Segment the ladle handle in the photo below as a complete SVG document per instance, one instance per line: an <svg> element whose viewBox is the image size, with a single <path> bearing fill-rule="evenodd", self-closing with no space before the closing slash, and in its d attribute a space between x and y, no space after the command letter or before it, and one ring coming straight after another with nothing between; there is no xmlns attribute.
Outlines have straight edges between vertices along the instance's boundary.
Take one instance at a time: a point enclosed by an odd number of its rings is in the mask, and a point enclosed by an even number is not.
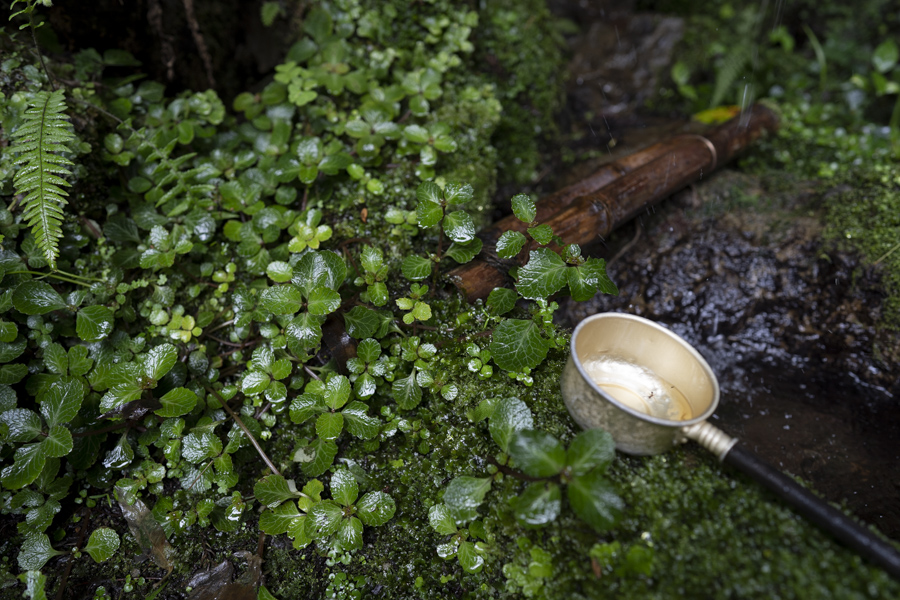
<svg viewBox="0 0 900 600"><path fill-rule="evenodd" d="M854 521L766 462L738 442L722 458L723 462L741 470L776 494L802 516L830 534L863 557L886 571L896 580L900 581L900 553L894 546L878 537L870 530Z"/></svg>

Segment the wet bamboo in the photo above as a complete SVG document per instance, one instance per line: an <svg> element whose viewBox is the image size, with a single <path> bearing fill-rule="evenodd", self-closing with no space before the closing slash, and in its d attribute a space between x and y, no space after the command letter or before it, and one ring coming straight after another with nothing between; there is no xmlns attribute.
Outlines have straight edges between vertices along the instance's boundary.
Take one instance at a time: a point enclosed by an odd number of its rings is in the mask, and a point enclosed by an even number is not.
<svg viewBox="0 0 900 600"><path fill-rule="evenodd" d="M733 158L761 136L777 128L777 117L770 109L755 105L743 114L712 130L704 136L683 134L619 160L583 181L563 189L538 203L538 221L549 224L566 243L589 244L604 236L654 204L707 175ZM480 233L484 248L478 259L450 271L451 279L470 301L485 297L496 287L508 284L507 271L515 262L498 258L494 246L504 230L524 231L526 225L513 218L507 217ZM533 243L526 250L534 249L537 245Z"/></svg>

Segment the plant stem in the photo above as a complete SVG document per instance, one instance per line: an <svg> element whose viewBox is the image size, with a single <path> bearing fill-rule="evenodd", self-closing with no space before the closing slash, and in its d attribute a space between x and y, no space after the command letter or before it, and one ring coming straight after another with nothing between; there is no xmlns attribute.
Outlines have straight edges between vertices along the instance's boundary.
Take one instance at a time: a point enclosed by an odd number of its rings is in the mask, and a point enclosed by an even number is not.
<svg viewBox="0 0 900 600"><path fill-rule="evenodd" d="M44 277L51 277L74 284L89 287L93 285L87 281L102 282L104 281L100 279L90 278L82 278L79 276L61 271L57 271L53 273L45 273L28 270L24 270L20 271L15 271L7 272L8 275L23 274L29 274Z"/></svg>
<svg viewBox="0 0 900 600"><path fill-rule="evenodd" d="M237 414L229 407L227 403L216 390L208 386L204 386L207 392L214 395L227 413L231 416L247 437L258 453L269 468L273 473L280 476L281 474L263 450L255 438Z"/></svg>

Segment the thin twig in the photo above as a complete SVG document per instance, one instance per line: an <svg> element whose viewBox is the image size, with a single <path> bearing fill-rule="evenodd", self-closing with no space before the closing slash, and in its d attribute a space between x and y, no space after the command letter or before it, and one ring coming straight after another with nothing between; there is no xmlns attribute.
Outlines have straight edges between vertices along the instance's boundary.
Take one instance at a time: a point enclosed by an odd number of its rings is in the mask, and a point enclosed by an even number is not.
<svg viewBox="0 0 900 600"><path fill-rule="evenodd" d="M258 453L272 472L277 475L281 475L278 470L263 450L255 438L240 418L228 405L218 392L209 386L205 386L207 392L213 394L222 406L225 411L230 415L245 434Z"/></svg>

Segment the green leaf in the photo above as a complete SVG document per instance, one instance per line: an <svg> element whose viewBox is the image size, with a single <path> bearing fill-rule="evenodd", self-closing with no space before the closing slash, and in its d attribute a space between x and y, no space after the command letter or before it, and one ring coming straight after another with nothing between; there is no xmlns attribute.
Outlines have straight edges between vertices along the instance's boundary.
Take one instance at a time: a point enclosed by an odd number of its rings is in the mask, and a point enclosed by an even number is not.
<svg viewBox="0 0 900 600"><path fill-rule="evenodd" d="M482 250L483 244L481 238L475 237L470 241L465 243L453 242L444 254L451 258L459 264L464 264L470 262Z"/></svg>
<svg viewBox="0 0 900 600"><path fill-rule="evenodd" d="M18 330L16 323L0 320L0 342L7 343L13 342L17 338Z"/></svg>
<svg viewBox="0 0 900 600"><path fill-rule="evenodd" d="M376 306L382 306L386 304L388 300L388 291L386 285L382 282L376 282L372 285L367 286L367 294L371 303Z"/></svg>
<svg viewBox="0 0 900 600"><path fill-rule="evenodd" d="M540 245L548 245L553 238L553 232L551 227L547 224L543 224L527 229L527 233Z"/></svg>
<svg viewBox="0 0 900 600"><path fill-rule="evenodd" d="M567 268L567 280L572 298L577 301L586 301L591 299L598 290L607 294L617 295L618 291L615 285L609 278L606 272L606 265L603 259L590 258L583 265Z"/></svg>
<svg viewBox="0 0 900 600"><path fill-rule="evenodd" d="M557 484L548 482L533 482L523 492L516 497L512 504L516 519L521 524L527 527L538 527L543 526L555 520L560 515L561 501L561 490Z"/></svg>
<svg viewBox="0 0 900 600"><path fill-rule="evenodd" d="M28 366L21 363L17 363L13 364L7 364L0 367L0 385L12 385L17 383L23 379L28 373Z"/></svg>
<svg viewBox="0 0 900 600"><path fill-rule="evenodd" d="M381 353L381 346L376 340L369 338L360 342L357 348L357 356L366 363L373 363L377 360Z"/></svg>
<svg viewBox="0 0 900 600"><path fill-rule="evenodd" d="M76 416L81 406L84 395L84 387L79 380L72 379L52 383L41 396L40 409L49 427L69 422Z"/></svg>
<svg viewBox="0 0 900 600"><path fill-rule="evenodd" d="M528 263L519 269L516 287L523 297L531 299L546 298L557 292L567 284L567 266L561 257L551 250L546 248L541 248L530 252Z"/></svg>
<svg viewBox="0 0 900 600"><path fill-rule="evenodd" d="M421 203L427 202L429 203L436 204L440 207L442 203L443 193L440 187L436 183L429 181L423 181L418 187L416 193L417 200Z"/></svg>
<svg viewBox="0 0 900 600"><path fill-rule="evenodd" d="M363 530L363 526L360 520L356 517L351 517L342 520L338 529L335 535L335 546L344 551L352 551L362 548L363 542L362 538Z"/></svg>
<svg viewBox="0 0 900 600"><path fill-rule="evenodd" d="M474 574L480 572L484 565L484 559L477 550L474 543L467 541L461 541L457 553L460 564L466 572Z"/></svg>
<svg viewBox="0 0 900 600"><path fill-rule="evenodd" d="M548 433L538 430L521 430L513 433L509 440L508 453L515 461L517 466L530 477L551 477L561 472L565 466L566 454L564 448L557 439Z"/></svg>
<svg viewBox="0 0 900 600"><path fill-rule="evenodd" d="M98 563L104 562L113 556L118 549L120 544L120 540L118 535L112 528L102 527L93 531L84 550Z"/></svg>
<svg viewBox="0 0 900 600"><path fill-rule="evenodd" d="M416 208L417 223L419 227L426 228L431 227L440 222L443 217L443 210L440 204L435 202L420 200Z"/></svg>
<svg viewBox="0 0 900 600"><path fill-rule="evenodd" d="M470 202L474 195L474 189L469 183L450 182L445 185L444 194L447 204L464 204Z"/></svg>
<svg viewBox="0 0 900 600"><path fill-rule="evenodd" d="M326 250L325 251L309 252L303 255L294 268L294 274L293 283L301 289L304 295L308 297L311 290L319 286L323 286L337 291L346 277L347 269L344 260L338 255L333 252Z"/></svg>
<svg viewBox="0 0 900 600"><path fill-rule="evenodd" d="M267 288L260 296L260 301L263 307L275 315L285 315L298 313L303 303L303 297L300 288L292 284L285 284Z"/></svg>
<svg viewBox="0 0 900 600"><path fill-rule="evenodd" d="M325 402L328 407L334 410L338 410L346 404L349 399L352 389L348 378L342 375L332 375L328 380L325 386Z"/></svg>
<svg viewBox="0 0 900 600"><path fill-rule="evenodd" d="M45 281L29 280L18 285L13 293L12 300L15 309L27 315L41 315L56 310L66 308L67 304L61 296Z"/></svg>
<svg viewBox="0 0 900 600"><path fill-rule="evenodd" d="M316 348L320 343L322 335L321 324L325 321L325 317L317 315L313 315L304 312L294 317L285 329L285 333L288 339L288 344L291 351L300 356L306 354L306 351Z"/></svg>
<svg viewBox="0 0 900 600"><path fill-rule="evenodd" d="M400 408L406 410L410 410L416 407L421 402L422 396L422 390L416 380L415 370L408 375L409 376L396 378L392 384L392 395Z"/></svg>
<svg viewBox="0 0 900 600"><path fill-rule="evenodd" d="M536 206L533 200L526 194L517 194L511 198L511 204L514 215L521 221L528 224L534 222L536 215Z"/></svg>
<svg viewBox="0 0 900 600"><path fill-rule="evenodd" d="M6 411L0 414L0 423L7 425L8 429L7 437L5 441L16 443L29 442L39 435L42 431L42 424L39 416L31 410L22 408L15 408Z"/></svg>
<svg viewBox="0 0 900 600"><path fill-rule="evenodd" d="M308 301L308 309L311 314L316 315L324 315L332 313L340 307L341 302L341 298L338 292L324 286L320 286L311 290Z"/></svg>
<svg viewBox="0 0 900 600"><path fill-rule="evenodd" d="M313 519L317 538L329 536L337 532L340 526L343 515L343 509L336 503L329 500L324 500L314 505L310 511L310 515Z"/></svg>
<svg viewBox="0 0 900 600"><path fill-rule="evenodd" d="M179 387L171 390L160 398L161 408L154 411L156 415L166 418L177 417L191 412L196 405L198 400L195 392L183 387Z"/></svg>
<svg viewBox="0 0 900 600"><path fill-rule="evenodd" d="M58 551L52 548L49 538L45 533L35 533L26 536L18 555L18 562L20 569L24 570L33 571L39 570L54 556L65 554L65 552Z"/></svg>
<svg viewBox="0 0 900 600"><path fill-rule="evenodd" d="M360 261L364 270L370 273L377 273L383 265L383 254L380 249L366 245L361 252Z"/></svg>
<svg viewBox="0 0 900 600"><path fill-rule="evenodd" d="M509 439L514 432L526 429L532 429L534 425L531 411L523 401L516 397L502 398L496 403L489 423L489 430L493 439L503 451L508 453Z"/></svg>
<svg viewBox="0 0 900 600"><path fill-rule="evenodd" d="M344 418L346 428L353 436L363 439L372 439L377 435L381 428L381 422L378 418L366 415L367 407L363 402L355 401L350 403L343 409L342 414Z"/></svg>
<svg viewBox="0 0 900 600"><path fill-rule="evenodd" d="M475 226L471 216L465 211L456 211L447 214L443 221L443 227L444 231L449 238L455 242L464 243L471 241L475 236Z"/></svg>
<svg viewBox="0 0 900 600"><path fill-rule="evenodd" d="M332 463L338 451L336 444L330 441L320 439L316 439L306 450L312 454L312 459L305 462L301 465L302 472L309 477L316 477L325 472Z"/></svg>
<svg viewBox="0 0 900 600"><path fill-rule="evenodd" d="M278 283L284 283L290 281L293 275L293 271L291 266L289 263L281 261L274 261L269 264L266 271L269 278Z"/></svg>
<svg viewBox="0 0 900 600"><path fill-rule="evenodd" d="M490 346L490 351L494 360L500 368L509 371L521 371L527 368L533 369L544 360L550 347L550 341L542 336L540 329L533 321L528 320L506 319L495 328Z"/></svg>
<svg viewBox="0 0 900 600"><path fill-rule="evenodd" d="M900 52L896 43L891 39L887 39L877 46L872 56L872 62L878 72L883 74L892 70L897 63L900 56Z"/></svg>
<svg viewBox="0 0 900 600"><path fill-rule="evenodd" d="M301 424L316 415L325 412L327 409L323 397L313 394L303 394L293 399L291 403L290 408L290 418L294 423Z"/></svg>
<svg viewBox="0 0 900 600"><path fill-rule="evenodd" d="M33 482L40 474L46 462L46 452L40 443L24 445L16 449L13 464L4 468L0 476L3 486L9 489L18 489Z"/></svg>
<svg viewBox="0 0 900 600"><path fill-rule="evenodd" d="M497 242L496 247L497 254L500 258L509 259L513 258L520 252L527 242L525 235L516 231L505 231L500 237Z"/></svg>
<svg viewBox="0 0 900 600"><path fill-rule="evenodd" d="M584 475L573 478L567 487L567 497L572 508L579 517L599 532L607 531L616 525L622 516L624 509L624 501L616 494L614 486L603 476L599 469L594 469Z"/></svg>
<svg viewBox="0 0 900 600"><path fill-rule="evenodd" d="M160 379L170 371L177 361L178 353L175 347L170 344L163 344L150 349L144 360L143 370L146 376L156 381Z"/></svg>
<svg viewBox="0 0 900 600"><path fill-rule="evenodd" d="M88 348L78 345L70 348L68 352L69 374L74 377L85 375L90 371L93 366L93 360L88 357Z"/></svg>
<svg viewBox="0 0 900 600"><path fill-rule="evenodd" d="M357 510L357 514L364 524L368 526L381 526L392 518L396 511L396 506L395 502L391 496L381 491L367 492L359 501L356 505Z"/></svg>
<svg viewBox="0 0 900 600"><path fill-rule="evenodd" d="M604 472L615 456L615 442L609 433L598 428L583 431L574 438L567 451L566 458L566 464L571 468L573 475L580 476L594 469Z"/></svg>
<svg viewBox="0 0 900 600"><path fill-rule="evenodd" d="M265 477L256 482L254 486L254 495L257 501L271 509L273 509L283 502L294 499L299 495L291 490L287 481L283 476L273 474Z"/></svg>
<svg viewBox="0 0 900 600"><path fill-rule="evenodd" d="M291 373L293 369L293 365L289 359L280 359L273 362L270 371L272 378L276 380L281 380L287 378Z"/></svg>
<svg viewBox="0 0 900 600"><path fill-rule="evenodd" d="M24 594L30 600L47 600L46 589L47 578L40 571L34 570L28 570L18 576L19 580L25 583L26 588Z"/></svg>
<svg viewBox="0 0 900 600"><path fill-rule="evenodd" d="M401 264L401 271L406 279L413 281L418 281L426 278L432 274L432 261L427 258L414 254L406 257Z"/></svg>
<svg viewBox="0 0 900 600"><path fill-rule="evenodd" d="M450 511L444 503L439 503L432 506L429 510L429 522L432 528L438 533L442 535L449 535L457 533L458 529Z"/></svg>
<svg viewBox="0 0 900 600"><path fill-rule="evenodd" d="M57 425L49 430L41 443L41 451L49 458L57 458L65 456L71 452L73 445L73 438L71 432L65 427L61 425Z"/></svg>
<svg viewBox="0 0 900 600"><path fill-rule="evenodd" d="M443 502L451 512L456 522L465 522L477 518L477 509L483 501L484 497L491 487L492 478L479 478L467 476L461 476L453 479L448 485L443 494Z"/></svg>
<svg viewBox="0 0 900 600"><path fill-rule="evenodd" d="M269 535L277 535L288 532L296 520L302 516L295 502L284 502L270 510L265 510L260 514L259 521L260 530Z"/></svg>
<svg viewBox="0 0 900 600"><path fill-rule="evenodd" d="M354 504L358 497L358 484L352 473L347 469L338 469L333 474L331 480L331 494L333 499L339 504L343 506L348 507Z"/></svg>
<svg viewBox="0 0 900 600"><path fill-rule="evenodd" d="M343 415L340 413L325 412L319 416L316 422L316 432L319 437L324 440L333 440L337 438L343 429L344 423Z"/></svg>
<svg viewBox="0 0 900 600"><path fill-rule="evenodd" d="M364 339L372 337L375 333L380 323L380 319L374 310L361 306L357 306L344 314L344 319L348 334L355 339Z"/></svg>
<svg viewBox="0 0 900 600"><path fill-rule="evenodd" d="M502 315L510 311L514 308L519 296L515 291L508 288L497 287L493 289L487 297L486 305L490 310L491 314L497 316Z"/></svg>

